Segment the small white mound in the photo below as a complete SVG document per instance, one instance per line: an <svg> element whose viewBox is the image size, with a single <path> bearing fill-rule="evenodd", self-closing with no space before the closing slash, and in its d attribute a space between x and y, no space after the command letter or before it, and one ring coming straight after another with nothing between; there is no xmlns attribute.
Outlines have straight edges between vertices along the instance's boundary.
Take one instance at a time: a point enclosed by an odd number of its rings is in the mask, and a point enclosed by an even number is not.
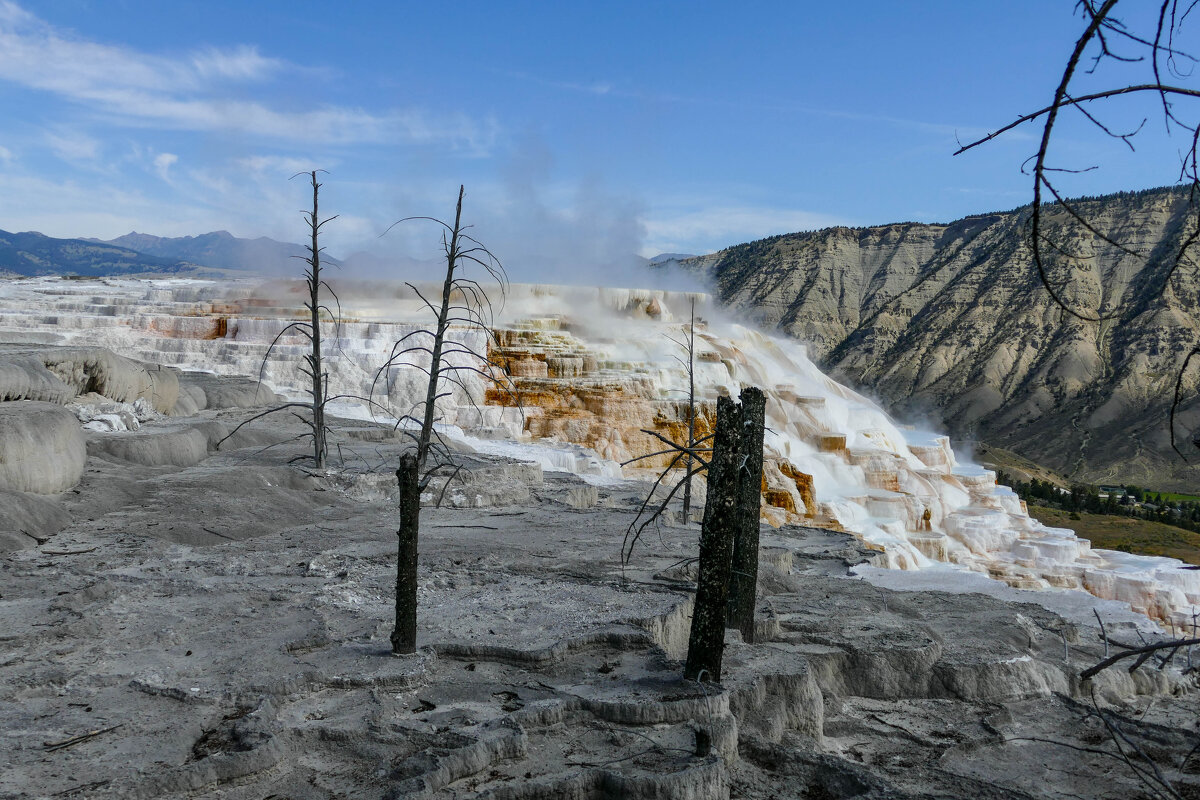
<svg viewBox="0 0 1200 800"><path fill-rule="evenodd" d="M148 430L128 431L118 431L91 438L87 444L87 451L93 455L110 457L145 466L161 466L170 465L182 467L192 466L207 458L209 451L209 435L197 426L183 425Z"/></svg>
<svg viewBox="0 0 1200 800"><path fill-rule="evenodd" d="M174 407L179 395L178 374L172 369L141 363L115 354L105 348L50 348L37 352L46 368L74 390L74 397L92 392L119 403L134 403L140 398L147 400L155 410L161 413L169 413Z"/></svg>
<svg viewBox="0 0 1200 800"><path fill-rule="evenodd" d="M78 421L72 413L61 406L43 402L20 401L0 403L0 489L41 494L56 494L74 487L82 475L87 456L85 440Z"/></svg>
<svg viewBox="0 0 1200 800"><path fill-rule="evenodd" d="M34 400L60 404L67 402L75 396L76 392L46 368L41 359L28 353L7 353L0 353L0 401Z"/></svg>
<svg viewBox="0 0 1200 800"><path fill-rule="evenodd" d="M172 414L176 416L190 416L201 410L210 409L249 408L274 405L280 400L269 387L255 380L241 377L219 376L202 373L184 373L179 378L179 400Z"/></svg>
<svg viewBox="0 0 1200 800"><path fill-rule="evenodd" d="M0 490L0 547L0 553L14 550L30 548L48 539L71 522L70 513L53 499L31 494Z"/></svg>

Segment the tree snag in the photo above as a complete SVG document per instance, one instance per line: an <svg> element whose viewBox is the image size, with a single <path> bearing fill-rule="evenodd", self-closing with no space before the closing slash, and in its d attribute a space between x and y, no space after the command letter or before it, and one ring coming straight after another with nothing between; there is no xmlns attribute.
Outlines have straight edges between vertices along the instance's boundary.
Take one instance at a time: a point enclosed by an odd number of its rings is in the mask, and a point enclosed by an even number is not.
<svg viewBox="0 0 1200 800"><path fill-rule="evenodd" d="M480 282L464 275L464 268L472 264L483 269L504 295L507 278L502 265L489 250L466 232L471 227L462 223L464 187L459 188L453 225L432 217L410 217L403 220L424 220L440 225L446 267L439 303L431 302L414 283L405 282L435 318L435 326L412 331L394 343L388 359L377 371L369 393L371 399L380 381L388 387L393 369L416 368L428 375L424 396L396 418L396 430L410 438L414 448L402 455L397 473L400 519L394 630L391 636L393 654L408 654L416 651L417 567L421 494L438 471L448 471L448 478L437 500L438 504L461 467L454 464L451 451L436 429L438 401L460 390L477 412L479 407L464 379L473 375L504 391L519 409L520 405L511 381L489 362L487 354L449 337L452 326L480 332L490 345L495 341L491 300Z"/></svg>
<svg viewBox="0 0 1200 800"><path fill-rule="evenodd" d="M690 302L690 312L688 332L688 337L686 341L687 361L685 366L688 378L688 433L687 440L689 449L697 446L695 431L695 419L696 415L694 366L695 362L695 298ZM685 460L685 470L682 512L682 522L686 526L690 520L692 489L693 456L689 453Z"/></svg>
<svg viewBox="0 0 1200 800"><path fill-rule="evenodd" d="M727 397L720 397L717 402L715 435L711 460L708 466L708 487L700 537L697 591L690 631L688 652L684 675L687 680L720 681L725 631L730 568L737 529L738 499L738 480L742 458L742 408Z"/></svg>
<svg viewBox="0 0 1200 800"><path fill-rule="evenodd" d="M414 452L407 452L401 455L398 469L396 473L399 486L399 506L400 524L397 533L399 542L397 564L395 610L395 627L391 635L392 652L397 655L410 654L416 651L417 573L420 500L420 479L418 459Z"/></svg>
<svg viewBox="0 0 1200 800"><path fill-rule="evenodd" d="M741 392L742 424L740 430L742 461L738 474L735 542L730 575L729 614L728 626L740 629L745 642L753 642L758 569L760 512L762 494L763 444L765 429L765 395L760 388L750 387Z"/></svg>
<svg viewBox="0 0 1200 800"><path fill-rule="evenodd" d="M328 375L325 369L321 333L322 311L336 325L340 325L340 299L322 276L320 255L323 249L319 244L319 235L322 227L339 215L320 220L318 198L321 185L316 176L324 169L295 173L291 179L304 175L309 177L312 190L312 211L301 211L310 232L310 244L306 245L307 256L295 256L308 265L305 274L308 297L304 305L309 314L308 321L291 321L279 331L269 345L260 363L259 382L263 381L267 362L279 341L290 332L297 333L309 339L310 349L303 357L299 370L310 380L309 398L308 402L287 402L246 419L216 443L216 449L250 423L275 412L291 409L307 410L311 417L305 418L296 411L291 412L309 427L309 431L300 437L311 436L313 447L312 457L316 470L324 469L328 453L328 429L325 419L326 406L330 401L351 395L329 396ZM322 289L332 295L338 308L337 315L321 298Z"/></svg>
<svg viewBox="0 0 1200 800"><path fill-rule="evenodd" d="M312 191L312 212L306 212L310 229L311 239L307 261L309 266L306 275L309 300L306 306L310 313L310 336L311 348L305 359L312 386L310 391L315 469L324 469L327 452L327 439L324 412L328 395L327 376L324 372L322 362L321 321L320 313L322 308L320 293L322 285L320 258L321 248L318 241L319 229L325 223L319 220L318 209L318 196L320 185L317 180L316 170L310 172Z"/></svg>

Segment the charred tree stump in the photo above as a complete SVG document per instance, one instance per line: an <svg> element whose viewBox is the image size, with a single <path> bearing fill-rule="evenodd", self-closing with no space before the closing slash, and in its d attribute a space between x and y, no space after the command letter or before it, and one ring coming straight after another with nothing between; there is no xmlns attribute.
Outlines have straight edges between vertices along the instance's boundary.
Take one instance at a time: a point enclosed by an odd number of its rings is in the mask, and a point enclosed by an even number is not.
<svg viewBox="0 0 1200 800"><path fill-rule="evenodd" d="M708 472L708 490L700 537L697 591L690 632L684 678L720 682L726 620L730 569L737 526L738 494L738 475L741 463L741 444L742 412L740 406L726 396L717 400L716 427L712 454Z"/></svg>
<svg viewBox="0 0 1200 800"><path fill-rule="evenodd" d="M410 654L416 652L417 581L418 541L420 502L419 467L416 453L408 452L401 455L397 476L399 488L399 505L400 525L398 531L399 539L396 580L395 627L391 635L392 652L397 655Z"/></svg>
<svg viewBox="0 0 1200 800"><path fill-rule="evenodd" d="M765 427L765 395L761 389L750 387L741 392L742 422L740 430L742 461L738 474L736 521L736 534L731 565L728 626L739 629L745 642L753 642L759 555L760 506L762 497L763 443Z"/></svg>

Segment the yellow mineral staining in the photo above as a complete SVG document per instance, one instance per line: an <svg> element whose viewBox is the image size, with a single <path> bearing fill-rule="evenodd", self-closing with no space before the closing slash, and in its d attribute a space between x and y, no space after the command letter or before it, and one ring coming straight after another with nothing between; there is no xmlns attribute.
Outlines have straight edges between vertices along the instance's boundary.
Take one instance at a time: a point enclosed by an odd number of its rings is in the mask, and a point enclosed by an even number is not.
<svg viewBox="0 0 1200 800"><path fill-rule="evenodd" d="M680 443L687 441L689 408L685 398L663 395L662 389L642 364L607 361L573 336L564 320L548 318L522 322L519 328L497 330L487 358L496 368L502 369L516 387L516 398L496 387L486 390L486 403L496 405L521 405L525 410L525 428L532 437L576 443L594 449L601 457L620 462L655 453L626 467L633 474L684 466L662 441L643 431L650 430L670 441ZM839 521L821 510L815 496L813 477L769 450L764 463L762 519L775 526L796 522L842 531ZM699 335L697 344L713 348L697 350L698 363L723 364L730 370L749 363L741 351L719 341L710 341ZM694 434L698 439L711 435L715 421L715 401L710 397L696 402ZM819 436L815 443L821 451L847 454L845 434ZM801 397L792 391L786 399L802 409L824 405L821 398ZM652 318L663 313L652 301L639 309ZM876 481L881 487L898 483L894 470Z"/></svg>
<svg viewBox="0 0 1200 800"><path fill-rule="evenodd" d="M593 448L601 457L620 462L666 449L663 443L642 430L652 430L671 441L683 443L687 438L687 402L662 396L652 379L634 364L617 364L601 369L601 358L564 330L561 321L540 320L538 325L517 330L498 330L488 356L490 363L504 370L516 387L516 398L494 387L486 391L486 403L496 405L520 405L527 411L538 408L538 413L526 413L526 429L532 437L571 442ZM705 436L711 431L715 412L710 404L697 404L696 436ZM634 468L661 470L671 464L674 455L667 453L637 462Z"/></svg>
<svg viewBox="0 0 1200 800"><path fill-rule="evenodd" d="M818 448L820 452L845 452L847 445L845 434L824 434L819 437L818 442Z"/></svg>
<svg viewBox="0 0 1200 800"><path fill-rule="evenodd" d="M777 463L780 472L786 477L792 480L806 510L806 515L810 517L816 516L817 503L815 499L813 479L811 475L802 472L785 459L779 459Z"/></svg>

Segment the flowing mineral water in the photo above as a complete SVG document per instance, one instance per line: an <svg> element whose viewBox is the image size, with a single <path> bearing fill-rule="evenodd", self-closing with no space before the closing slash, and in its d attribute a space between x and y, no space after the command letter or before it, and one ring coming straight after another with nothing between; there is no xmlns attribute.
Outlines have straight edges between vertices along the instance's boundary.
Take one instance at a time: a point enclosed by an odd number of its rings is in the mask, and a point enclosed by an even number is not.
<svg viewBox="0 0 1200 800"><path fill-rule="evenodd" d="M795 522L850 531L872 546L892 568L919 569L941 561L998 578L1017 588L1083 589L1102 599L1123 601L1150 617L1187 627L1200 600L1200 572L1184 570L1180 561L1095 549L1066 529L1046 527L1029 516L1022 501L989 470L957 461L946 436L899 425L872 401L824 375L808 358L803 345L720 319L704 295L644 291L513 285L497 308L494 325L503 346L491 349L483 334L458 327L451 334L458 347L484 353L511 375L527 401L521 409L505 402L481 375L469 371L438 408L447 431L479 449L540 462L544 468L573 471L599 483L623 475L619 462L649 452L655 441L640 432L644 427L679 432L687 382L681 346L692 301L704 322L696 326L696 396L709 409L720 393L736 397L743 386L756 385L768 392L764 519L773 524ZM225 374L259 376L288 397L303 399L303 378L296 368L308 342L287 324L301 316L301 287L293 284L115 279L84 281L41 278L0 283L3 339L35 343L99 345L145 361ZM325 352L338 414L404 416L425 396L421 353L406 354L381 376L378 368L396 351L393 343L431 323L429 313L415 292L395 285L341 286L342 322L325 330ZM457 364L473 364L468 355L457 353ZM272 341L275 355L263 362Z"/></svg>

